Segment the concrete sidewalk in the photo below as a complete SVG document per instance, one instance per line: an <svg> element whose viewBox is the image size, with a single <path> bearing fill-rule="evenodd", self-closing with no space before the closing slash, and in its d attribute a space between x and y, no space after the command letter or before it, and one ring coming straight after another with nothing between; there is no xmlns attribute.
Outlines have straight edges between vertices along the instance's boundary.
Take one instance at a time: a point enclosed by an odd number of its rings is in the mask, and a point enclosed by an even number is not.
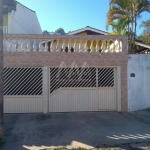
<svg viewBox="0 0 150 150"><path fill-rule="evenodd" d="M137 144L142 143L146 143L146 146L150 146L149 144L150 138L150 110L141 111L129 113L105 112L98 112L64 113L50 113L45 115L43 114L8 114L4 115L5 141L5 145L0 149L5 150L47 150L51 148L58 147L76 148L79 147L87 148L88 149L97 147L101 148L106 147L118 147L123 148L123 145L126 146L126 143L131 146L136 147Z"/></svg>

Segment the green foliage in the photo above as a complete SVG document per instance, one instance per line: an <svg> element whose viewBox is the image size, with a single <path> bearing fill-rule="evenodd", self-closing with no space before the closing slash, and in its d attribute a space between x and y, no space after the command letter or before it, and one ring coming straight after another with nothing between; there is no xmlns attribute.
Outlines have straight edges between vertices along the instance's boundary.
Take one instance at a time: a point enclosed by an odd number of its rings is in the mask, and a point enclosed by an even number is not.
<svg viewBox="0 0 150 150"><path fill-rule="evenodd" d="M139 36L136 38L139 40L143 43L150 45L150 19L146 21L143 21L140 26L140 28L143 28L144 29L143 33Z"/></svg>
<svg viewBox="0 0 150 150"><path fill-rule="evenodd" d="M111 26L112 24L112 22L116 21L119 25L122 21L123 26L120 25L116 26L117 29L116 30L119 35L120 35L121 32L124 32L123 31L119 31L124 29L121 27L124 26L128 26L128 34L129 40L134 44L129 44L129 53L134 53L135 51L135 45L136 33L137 23L137 19L141 17L141 13L145 12L149 12L150 14L150 0L111 0L110 3L110 8L108 12L107 19L107 30L110 24Z"/></svg>
<svg viewBox="0 0 150 150"><path fill-rule="evenodd" d="M145 35L141 35L137 37L137 40L140 42L145 44L150 45L150 37L144 36Z"/></svg>
<svg viewBox="0 0 150 150"><path fill-rule="evenodd" d="M46 29L45 31L44 29L43 34L49 34L49 33Z"/></svg>
<svg viewBox="0 0 150 150"><path fill-rule="evenodd" d="M107 29L110 24L111 26L111 22L116 21L114 20L122 22L127 25L132 24L132 30L133 28L134 23L136 28L136 19L138 19L140 17L141 13L146 11L149 12L150 12L150 0L111 0L110 4L110 8L108 12L107 19ZM132 32L134 32L133 29Z"/></svg>
<svg viewBox="0 0 150 150"><path fill-rule="evenodd" d="M51 34L64 35L65 33L64 29L63 28L59 28L54 32L49 32L46 30L43 31L43 35L44 34L48 35Z"/></svg>
<svg viewBox="0 0 150 150"><path fill-rule="evenodd" d="M150 18L149 20L143 21L142 22L140 26L140 28L145 28L145 29L150 31Z"/></svg>
<svg viewBox="0 0 150 150"><path fill-rule="evenodd" d="M62 28L60 28L56 30L55 33L60 35L64 35L65 33L64 29Z"/></svg>
<svg viewBox="0 0 150 150"><path fill-rule="evenodd" d="M114 22L114 21L109 24L112 26L112 31L113 29L112 35L127 35L128 33L128 28L127 24L126 24L123 22L119 20L118 22Z"/></svg>

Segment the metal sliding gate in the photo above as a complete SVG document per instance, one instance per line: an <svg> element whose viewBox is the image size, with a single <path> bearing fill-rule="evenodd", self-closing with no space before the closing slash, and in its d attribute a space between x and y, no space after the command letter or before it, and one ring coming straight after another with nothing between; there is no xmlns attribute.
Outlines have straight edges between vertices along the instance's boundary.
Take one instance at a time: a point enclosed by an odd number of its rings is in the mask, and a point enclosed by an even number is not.
<svg viewBox="0 0 150 150"><path fill-rule="evenodd" d="M49 94L50 92L49 101L49 112L64 112L83 111L102 111L117 110L116 89L116 83L115 68L97 68L93 67L87 68L89 67L85 68L50 68L50 79Z"/></svg>

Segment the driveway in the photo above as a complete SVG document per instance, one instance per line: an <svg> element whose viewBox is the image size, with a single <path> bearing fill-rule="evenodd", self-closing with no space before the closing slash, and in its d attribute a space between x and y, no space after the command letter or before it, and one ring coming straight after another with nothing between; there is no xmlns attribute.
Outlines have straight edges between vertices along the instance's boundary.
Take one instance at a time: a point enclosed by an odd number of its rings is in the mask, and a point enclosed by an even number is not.
<svg viewBox="0 0 150 150"><path fill-rule="evenodd" d="M119 148L129 147L125 149L135 148L139 144L147 144L144 146L150 146L150 110L145 110L136 112L128 113L106 112L84 112L78 113L50 113L45 115L43 114L4 114L5 141L5 145L0 149L5 150L48 150L55 147L65 147L70 148L83 147L89 149L95 147L101 147L99 148L108 147L121 147Z"/></svg>

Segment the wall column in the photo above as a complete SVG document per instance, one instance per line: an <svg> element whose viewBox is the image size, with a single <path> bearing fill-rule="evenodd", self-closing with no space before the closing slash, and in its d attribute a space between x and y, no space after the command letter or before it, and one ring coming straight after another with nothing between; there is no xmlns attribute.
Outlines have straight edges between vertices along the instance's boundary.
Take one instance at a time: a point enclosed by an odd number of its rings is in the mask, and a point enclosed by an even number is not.
<svg viewBox="0 0 150 150"><path fill-rule="evenodd" d="M116 86L117 90L117 111L119 112L123 111L121 109L121 67L117 67L116 70L116 77L117 83L116 81L117 84L117 88Z"/></svg>
<svg viewBox="0 0 150 150"><path fill-rule="evenodd" d="M43 113L48 113L49 111L49 68L47 67L43 67Z"/></svg>

